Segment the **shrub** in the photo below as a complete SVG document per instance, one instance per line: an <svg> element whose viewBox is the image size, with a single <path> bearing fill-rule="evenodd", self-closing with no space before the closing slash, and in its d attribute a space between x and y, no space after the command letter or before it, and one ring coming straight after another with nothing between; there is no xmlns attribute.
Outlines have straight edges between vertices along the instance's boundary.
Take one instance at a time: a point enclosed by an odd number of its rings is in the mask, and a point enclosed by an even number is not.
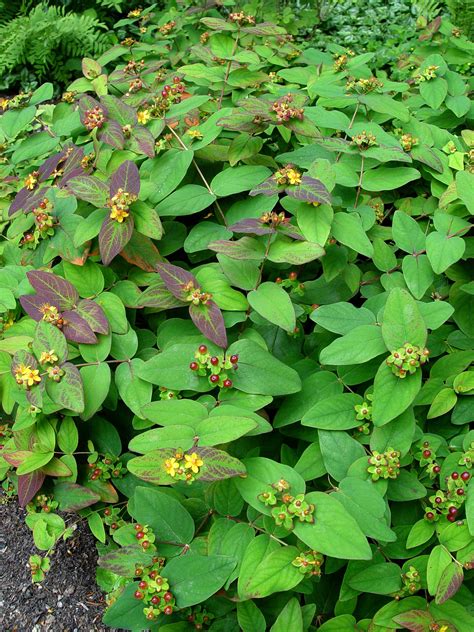
<svg viewBox="0 0 474 632"><path fill-rule="evenodd" d="M1 469L7 494L17 493L40 552L30 559L33 581L43 580L55 542L70 535L78 521L85 519L99 543L99 585L109 594L105 624L124 629L274 630L471 630L473 514L471 399L474 388L470 216L473 212L473 142L469 79L455 70L469 62L473 46L451 23L438 19L428 25L393 74L371 71L376 54L298 48L282 28L236 11L225 19L216 11L172 11L164 14L138 13L121 22L129 37L95 60L83 59L83 72L57 105L45 105L51 85L9 101L0 120L3 148L1 307L0 380L3 410Z"/></svg>

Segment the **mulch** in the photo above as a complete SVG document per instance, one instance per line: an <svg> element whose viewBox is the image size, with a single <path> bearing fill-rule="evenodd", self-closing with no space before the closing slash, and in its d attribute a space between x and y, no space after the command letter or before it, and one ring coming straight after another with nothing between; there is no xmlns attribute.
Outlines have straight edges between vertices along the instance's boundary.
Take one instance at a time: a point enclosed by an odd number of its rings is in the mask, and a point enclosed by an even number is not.
<svg viewBox="0 0 474 632"><path fill-rule="evenodd" d="M0 632L99 632L112 630L100 622L105 608L104 596L95 581L97 554L94 538L84 524L79 525L71 538L60 542L51 558L51 567L42 584L32 584L28 560L29 556L38 552L34 545L31 532L24 522L25 511L18 506L16 499L8 501L0 495Z"/></svg>

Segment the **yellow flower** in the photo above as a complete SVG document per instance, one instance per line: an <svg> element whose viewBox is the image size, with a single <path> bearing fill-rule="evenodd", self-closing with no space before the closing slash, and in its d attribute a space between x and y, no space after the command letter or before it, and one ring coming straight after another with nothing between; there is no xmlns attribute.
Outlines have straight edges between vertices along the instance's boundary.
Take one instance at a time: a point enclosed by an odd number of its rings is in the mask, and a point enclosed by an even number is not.
<svg viewBox="0 0 474 632"><path fill-rule="evenodd" d="M24 364L20 364L15 372L15 379L18 384L23 386L27 389L37 383L41 382L41 378L39 375L39 370L35 369L32 369L30 365L26 366Z"/></svg>
<svg viewBox="0 0 474 632"><path fill-rule="evenodd" d="M38 175L39 175L37 171L34 171L26 177L24 181L24 186L29 190L33 190L35 187L38 181Z"/></svg>
<svg viewBox="0 0 474 632"><path fill-rule="evenodd" d="M119 224L123 222L125 218L129 216L129 214L126 210L118 208L117 206L113 205L112 208L109 218L116 220Z"/></svg>
<svg viewBox="0 0 474 632"><path fill-rule="evenodd" d="M287 172L286 176L290 185L297 185L301 183L301 175L297 170L293 169L289 169Z"/></svg>
<svg viewBox="0 0 474 632"><path fill-rule="evenodd" d="M176 474L176 470L179 469L179 464L175 458L170 458L165 460L164 465L165 470L170 476L174 477Z"/></svg>
<svg viewBox="0 0 474 632"><path fill-rule="evenodd" d="M138 123L144 125L149 121L151 117L150 113L148 109L144 109L146 110L138 111L137 115Z"/></svg>
<svg viewBox="0 0 474 632"><path fill-rule="evenodd" d="M58 361L58 356L56 355L54 350L50 350L49 352L42 352L39 360L40 364L45 364L47 363L52 364Z"/></svg>
<svg viewBox="0 0 474 632"><path fill-rule="evenodd" d="M188 129L186 133L188 135L194 140L195 139L201 139L204 137L203 136L202 132L197 129Z"/></svg>
<svg viewBox="0 0 474 632"><path fill-rule="evenodd" d="M185 456L185 469L191 469L193 473L198 473L200 468L203 464L202 460L198 454L194 452L191 455L187 454Z"/></svg>

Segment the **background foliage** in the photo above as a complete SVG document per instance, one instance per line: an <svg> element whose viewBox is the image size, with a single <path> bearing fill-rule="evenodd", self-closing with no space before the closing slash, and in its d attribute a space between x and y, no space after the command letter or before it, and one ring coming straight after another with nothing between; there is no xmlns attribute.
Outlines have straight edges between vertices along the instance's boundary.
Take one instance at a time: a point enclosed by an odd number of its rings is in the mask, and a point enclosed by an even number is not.
<svg viewBox="0 0 474 632"><path fill-rule="evenodd" d="M353 50L333 40L326 48L246 12L194 5L166 10L141 9L117 21L117 42L96 58L83 58L80 72L57 103L52 83L2 101L1 148L0 392L2 407L0 470L5 494L20 498L39 553L30 559L33 582L44 580L57 540L71 536L78 521L86 520L99 545L98 583L107 594L106 626L133 630L258 632L292 630L468 632L473 628L474 501L472 475L474 389L472 239L474 156L471 61L474 46L459 27L439 15L419 20L416 35L389 54Z"/></svg>

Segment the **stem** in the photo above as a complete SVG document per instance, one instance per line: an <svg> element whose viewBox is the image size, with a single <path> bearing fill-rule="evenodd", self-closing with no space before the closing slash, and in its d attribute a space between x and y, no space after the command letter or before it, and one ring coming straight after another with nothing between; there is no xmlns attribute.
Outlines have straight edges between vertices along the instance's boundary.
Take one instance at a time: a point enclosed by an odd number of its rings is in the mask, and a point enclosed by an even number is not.
<svg viewBox="0 0 474 632"><path fill-rule="evenodd" d="M228 515L224 516L228 519L238 523L248 524L251 528L253 528L258 531L264 533L274 540L285 546L288 546L288 543L267 532L265 529L259 527L252 523L246 521L240 520L232 516Z"/></svg>
<svg viewBox="0 0 474 632"><path fill-rule="evenodd" d="M226 86L230 72L231 67L233 59L229 59L226 69L223 86L221 92L218 104L218 110L220 110L222 106L222 103ZM237 48L239 40L240 34L240 28L238 29L236 40L235 38L233 49L231 53L231 58L235 55Z"/></svg>
<svg viewBox="0 0 474 632"><path fill-rule="evenodd" d="M362 181L364 173L364 156L365 155L361 154L361 167L359 179L357 187L356 199L355 201L354 208L357 208L358 203L360 195L362 183Z"/></svg>

